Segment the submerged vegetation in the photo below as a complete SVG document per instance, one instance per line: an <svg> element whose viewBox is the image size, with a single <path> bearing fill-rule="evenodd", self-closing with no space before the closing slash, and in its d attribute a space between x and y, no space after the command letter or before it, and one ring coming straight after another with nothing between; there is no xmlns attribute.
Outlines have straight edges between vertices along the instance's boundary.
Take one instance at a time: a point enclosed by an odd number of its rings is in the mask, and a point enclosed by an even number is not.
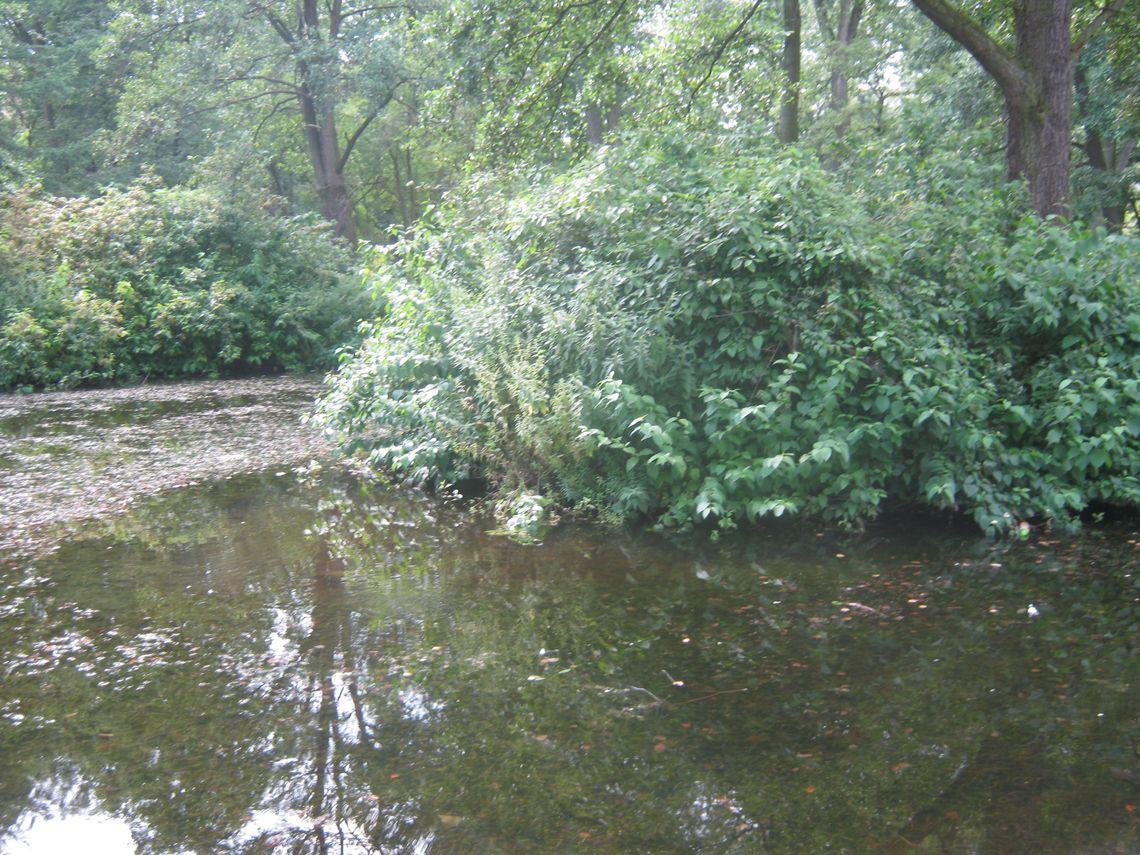
<svg viewBox="0 0 1140 855"><path fill-rule="evenodd" d="M650 517L670 527L712 521L724 529L746 520L799 512L854 525L894 505L965 511L985 530L1008 529L1028 519L1066 520L1094 504L1140 505L1140 240L1018 219L1016 204L969 175L953 161L926 163L926 180L902 201L882 196L893 188L826 171L812 158L790 150L771 151L689 136L663 141L632 137L562 173L543 173L527 184L483 181L426 227L371 260L376 289L389 308L362 346L348 354L320 410L324 421L411 481L437 484L478 478L532 506L536 494L625 519ZM869 170L896 168L884 159Z"/></svg>

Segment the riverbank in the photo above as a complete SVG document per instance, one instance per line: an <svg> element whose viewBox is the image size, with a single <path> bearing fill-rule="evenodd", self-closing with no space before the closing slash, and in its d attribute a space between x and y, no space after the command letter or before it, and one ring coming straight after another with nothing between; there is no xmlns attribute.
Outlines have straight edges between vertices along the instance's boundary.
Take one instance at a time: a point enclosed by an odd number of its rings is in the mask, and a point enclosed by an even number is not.
<svg viewBox="0 0 1140 855"><path fill-rule="evenodd" d="M0 553L25 553L51 549L80 523L118 513L143 497L208 480L291 466L330 452L319 431L301 422L321 387L319 376L283 377L151 385L130 388L0 396Z"/></svg>

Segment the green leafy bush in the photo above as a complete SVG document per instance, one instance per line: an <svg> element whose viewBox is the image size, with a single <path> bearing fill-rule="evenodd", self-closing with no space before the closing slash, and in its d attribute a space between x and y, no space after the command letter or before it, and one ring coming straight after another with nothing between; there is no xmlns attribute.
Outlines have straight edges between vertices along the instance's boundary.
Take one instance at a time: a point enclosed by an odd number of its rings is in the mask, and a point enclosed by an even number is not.
<svg viewBox="0 0 1140 855"><path fill-rule="evenodd" d="M375 310L352 274L350 254L334 242L323 225L309 218L280 219L261 211L234 207L199 191L163 188L146 180L124 191L110 191L99 198L49 199L30 191L7 197L0 208L0 387L66 387L84 384L239 373L312 370L332 365L335 349L353 336L359 318Z"/></svg>
<svg viewBox="0 0 1140 855"><path fill-rule="evenodd" d="M1140 245L1131 240L1010 222L1000 196L956 198L947 180L931 199L872 199L867 181L844 183L795 152L755 153L725 145L632 140L565 175L539 175L524 189L500 188L486 178L436 224L372 260L373 275L391 312L346 359L321 408L321 417L353 443L367 445L374 462L422 483L484 477L507 492L544 493L624 518L649 516L676 527L707 520L721 525L797 511L852 525L895 503L970 512L985 529L1001 529L1029 516L1065 517L1094 501L1139 504L1140 446Z"/></svg>

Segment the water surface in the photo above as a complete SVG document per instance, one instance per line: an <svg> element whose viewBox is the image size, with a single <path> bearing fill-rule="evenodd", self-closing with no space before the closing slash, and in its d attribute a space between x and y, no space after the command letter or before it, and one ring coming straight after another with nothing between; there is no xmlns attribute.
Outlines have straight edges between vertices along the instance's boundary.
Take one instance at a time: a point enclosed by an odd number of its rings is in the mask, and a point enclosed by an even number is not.
<svg viewBox="0 0 1140 855"><path fill-rule="evenodd" d="M1129 527L1105 527L1065 542L1038 531L1028 544L1001 545L922 529L846 539L811 531L744 535L716 544L566 525L537 547L486 534L495 525L475 509L354 480L326 471L269 470L165 492L78 530L54 551L7 558L0 574L0 851L134 853L735 853L758 852L1139 853L1140 730L1135 693L1140 538Z"/></svg>

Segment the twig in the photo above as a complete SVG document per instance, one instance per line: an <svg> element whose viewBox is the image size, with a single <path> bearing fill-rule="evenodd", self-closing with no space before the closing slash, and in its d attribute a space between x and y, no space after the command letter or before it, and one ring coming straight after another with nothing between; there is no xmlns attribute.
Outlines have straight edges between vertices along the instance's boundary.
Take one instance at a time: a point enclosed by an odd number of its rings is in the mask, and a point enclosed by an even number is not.
<svg viewBox="0 0 1140 855"><path fill-rule="evenodd" d="M851 608L877 615L884 618L888 618L889 616L883 612L875 608L856 602L847 602L846 605Z"/></svg>
<svg viewBox="0 0 1140 855"><path fill-rule="evenodd" d="M662 699L647 689L641 687L635 686L631 686L629 690L634 690L642 692L648 695L654 699L658 703L664 703L663 699Z"/></svg>
<svg viewBox="0 0 1140 855"><path fill-rule="evenodd" d="M677 702L677 705L686 704L709 699L721 695L746 692L749 691L749 687L740 688L716 691L699 697Z"/></svg>

